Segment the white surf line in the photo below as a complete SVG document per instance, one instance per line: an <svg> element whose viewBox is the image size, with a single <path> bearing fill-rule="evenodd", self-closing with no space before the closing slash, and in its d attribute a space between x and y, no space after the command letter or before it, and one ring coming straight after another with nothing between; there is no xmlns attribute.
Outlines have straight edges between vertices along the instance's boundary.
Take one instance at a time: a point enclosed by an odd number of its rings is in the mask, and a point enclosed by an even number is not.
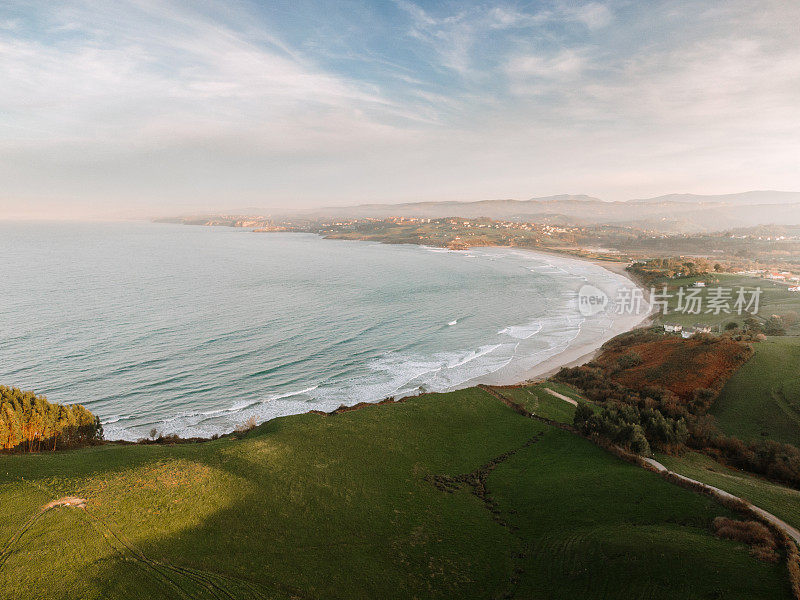
<svg viewBox="0 0 800 600"><path fill-rule="evenodd" d="M691 478L685 476L670 470L661 463L651 458L642 457L644 461L661 473L667 473L693 484L699 485L708 490L711 494L725 499L743 502L754 512L780 529L789 536L800 546L800 531L774 515L762 509L743 499L721 489Z"/></svg>

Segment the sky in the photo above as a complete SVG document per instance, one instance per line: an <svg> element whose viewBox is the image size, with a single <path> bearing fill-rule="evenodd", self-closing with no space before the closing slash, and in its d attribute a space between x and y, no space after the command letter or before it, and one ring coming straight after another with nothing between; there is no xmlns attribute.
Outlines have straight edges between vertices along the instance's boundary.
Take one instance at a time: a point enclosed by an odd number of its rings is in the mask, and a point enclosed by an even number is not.
<svg viewBox="0 0 800 600"><path fill-rule="evenodd" d="M274 209L414 201L516 198L568 193L620 200L678 192L725 193L757 189L800 190L800 42L796 33L800 2L768 0L642 0L507 2L380 0L164 1L149 0L5 1L0 6L0 218L114 218L158 216L259 207Z"/></svg>

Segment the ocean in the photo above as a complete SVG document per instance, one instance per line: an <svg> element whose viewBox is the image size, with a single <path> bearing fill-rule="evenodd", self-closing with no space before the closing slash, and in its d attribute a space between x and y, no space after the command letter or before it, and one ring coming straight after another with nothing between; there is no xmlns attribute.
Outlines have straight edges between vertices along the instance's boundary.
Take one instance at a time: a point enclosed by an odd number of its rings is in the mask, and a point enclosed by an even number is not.
<svg viewBox="0 0 800 600"><path fill-rule="evenodd" d="M417 246L326 240L312 234L254 233L243 229L140 223L0 223L0 384L33 390L55 402L84 404L102 419L107 439L138 439L154 428L161 434L208 436L229 431L253 418L258 422L285 415L431 391L447 391L478 383L512 383L525 378L539 364L578 345L594 344L611 336L614 318L606 313L585 317L577 309L578 290L589 283L611 295L628 280L588 262L508 248L488 248L454 251Z"/></svg>

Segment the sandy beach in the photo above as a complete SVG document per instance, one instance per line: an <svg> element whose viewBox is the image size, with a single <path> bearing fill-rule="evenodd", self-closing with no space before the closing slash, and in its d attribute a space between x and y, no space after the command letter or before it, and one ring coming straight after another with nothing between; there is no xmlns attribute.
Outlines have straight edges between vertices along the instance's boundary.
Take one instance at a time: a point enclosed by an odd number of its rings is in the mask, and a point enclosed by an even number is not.
<svg viewBox="0 0 800 600"><path fill-rule="evenodd" d="M562 368L578 366L590 361L596 356L603 344L621 334L641 326L652 318L652 307L648 305L647 310L639 314L618 316L613 320L613 324L600 339L581 339L590 336L586 335L580 335L563 351L544 360L530 369L525 378L517 383L523 383L550 378ZM628 263L587 258L550 252L530 251L537 254L588 262L626 279L634 286L639 287L642 291L645 299L649 301L649 290L642 287L632 278L627 270Z"/></svg>

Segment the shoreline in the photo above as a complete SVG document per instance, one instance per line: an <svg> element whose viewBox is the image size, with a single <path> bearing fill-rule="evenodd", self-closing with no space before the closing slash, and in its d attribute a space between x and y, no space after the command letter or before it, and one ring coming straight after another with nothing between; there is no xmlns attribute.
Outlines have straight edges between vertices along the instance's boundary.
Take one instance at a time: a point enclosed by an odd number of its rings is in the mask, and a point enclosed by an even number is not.
<svg viewBox="0 0 800 600"><path fill-rule="evenodd" d="M598 335L596 329L579 327L578 334L561 350L539 362L515 374L489 373L478 375L463 382L449 391L471 388L481 384L496 385L519 385L547 379L565 367L577 366L589 361L596 356L605 343L617 336L642 326L652 315L652 307L647 306L647 313L631 315L614 315L608 328ZM647 299L647 291L632 278L626 269L628 263L565 254L554 252L542 252L537 249L522 248L514 246L493 246L493 248L517 251L542 257L547 259L556 258L567 263L574 261L591 264L615 276L615 284L619 285L621 279L631 283L644 292ZM170 437L173 442L205 441L236 434L241 425L233 429L217 433L212 436L173 437L177 434L164 433L165 438ZM351 405L344 402L332 412L351 409L350 407L385 403L388 398L375 398L367 401L361 400ZM130 439L108 439L108 443L153 443L153 440L135 440ZM391 396L396 402L422 394L410 393L403 396ZM307 410L290 414L304 414L326 412L314 407ZM278 415L257 422L258 426L265 423L285 415ZM602 286L608 282L595 282ZM321 239L330 239L320 235ZM590 339L581 339L582 335Z"/></svg>
<svg viewBox="0 0 800 600"><path fill-rule="evenodd" d="M593 360L599 353L603 345L609 340L622 334L642 327L656 317L651 306L645 315L635 315L642 318L631 326L626 328L620 327L613 336L581 355L562 364L555 366L532 379L522 383L548 379L555 375L561 368L569 368L579 366ZM635 286L642 290L645 299L649 304L650 298L650 290L642 286L631 274L627 269L628 263L574 256L575 259L589 262L606 270L626 278ZM552 359L559 357L564 353L560 353Z"/></svg>
<svg viewBox="0 0 800 600"><path fill-rule="evenodd" d="M582 343L571 344L563 350L532 367L525 379L509 385L517 385L531 383L548 379L557 373L560 369L578 366L590 361L597 356L602 346L610 340L624 333L637 329L653 318L654 313L649 303L649 291L633 278L627 270L628 263L564 254L557 252L543 252L536 249L523 248L512 246L500 247L554 256L567 260L573 260L587 262L626 279L642 291L645 299L648 303L648 309L646 313L616 318L608 331L608 335L604 335L598 340L589 341Z"/></svg>

